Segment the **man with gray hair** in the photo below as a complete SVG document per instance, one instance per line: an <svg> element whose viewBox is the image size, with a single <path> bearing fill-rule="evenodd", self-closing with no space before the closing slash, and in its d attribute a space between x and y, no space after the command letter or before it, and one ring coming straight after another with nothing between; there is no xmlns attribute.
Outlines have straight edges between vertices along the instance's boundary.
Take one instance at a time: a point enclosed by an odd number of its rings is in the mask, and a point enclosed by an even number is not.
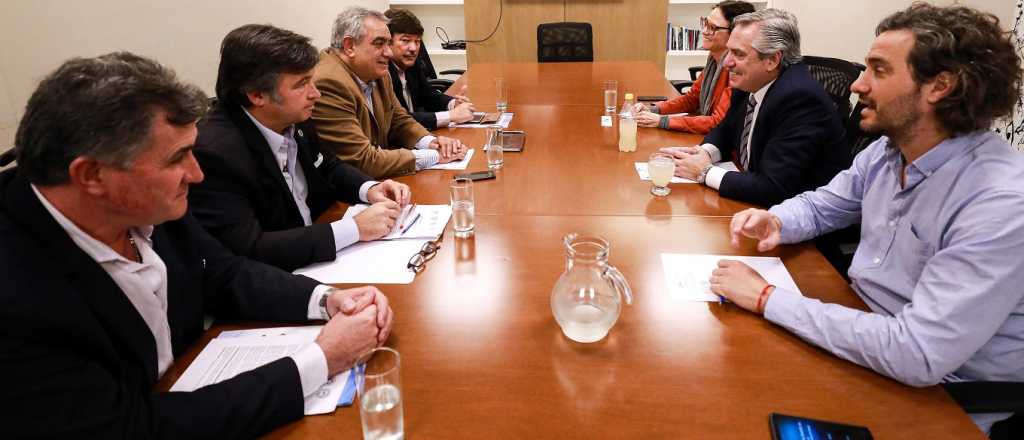
<svg viewBox="0 0 1024 440"><path fill-rule="evenodd" d="M312 117L322 142L342 160L354 165L373 178L410 174L433 165L463 159L466 148L460 141L442 136L433 136L403 109L395 94L388 71L388 66L393 55L391 49L391 35L387 27L388 19L382 13L353 5L338 15L334 25L331 47L321 52L315 75L316 85L322 95L315 104Z"/></svg>
<svg viewBox="0 0 1024 440"><path fill-rule="evenodd" d="M729 85L734 88L729 111L722 123L710 132L699 147L681 147L665 148L676 157L676 175L694 180L718 190L722 196L767 206L828 183L838 172L850 165L850 155L842 140L844 132L838 113L830 98L801 61L799 28L795 16L783 10L768 9L736 17L724 63L730 70ZM741 171L729 171L711 164L733 158Z"/></svg>

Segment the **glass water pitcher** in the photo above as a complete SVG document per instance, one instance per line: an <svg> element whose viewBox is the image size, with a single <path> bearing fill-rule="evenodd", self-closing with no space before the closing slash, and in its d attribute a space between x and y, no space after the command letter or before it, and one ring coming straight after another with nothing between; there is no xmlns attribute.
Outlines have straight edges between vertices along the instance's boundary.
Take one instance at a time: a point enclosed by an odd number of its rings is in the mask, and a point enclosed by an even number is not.
<svg viewBox="0 0 1024 440"><path fill-rule="evenodd" d="M608 263L610 245L602 237L572 233L563 239L567 258L566 270L556 282L552 292L550 301L553 314L565 335L572 340L583 343L595 342L604 338L617 320L621 312L623 297L628 305L632 303L632 292L622 273Z"/></svg>

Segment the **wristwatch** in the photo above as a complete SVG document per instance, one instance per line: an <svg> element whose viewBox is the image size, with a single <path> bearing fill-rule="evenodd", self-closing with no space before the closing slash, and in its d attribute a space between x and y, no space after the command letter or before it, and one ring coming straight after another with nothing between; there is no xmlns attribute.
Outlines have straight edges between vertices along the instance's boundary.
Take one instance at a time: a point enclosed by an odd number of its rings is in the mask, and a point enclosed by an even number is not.
<svg viewBox="0 0 1024 440"><path fill-rule="evenodd" d="M699 184L705 184L707 175L709 171L713 166L713 164L706 164L701 170L696 180Z"/></svg>
<svg viewBox="0 0 1024 440"><path fill-rule="evenodd" d="M329 321L331 317L328 312L326 305L328 297L334 292L334 289L329 289L323 293L319 300L318 305L319 303L320 312L324 320Z"/></svg>

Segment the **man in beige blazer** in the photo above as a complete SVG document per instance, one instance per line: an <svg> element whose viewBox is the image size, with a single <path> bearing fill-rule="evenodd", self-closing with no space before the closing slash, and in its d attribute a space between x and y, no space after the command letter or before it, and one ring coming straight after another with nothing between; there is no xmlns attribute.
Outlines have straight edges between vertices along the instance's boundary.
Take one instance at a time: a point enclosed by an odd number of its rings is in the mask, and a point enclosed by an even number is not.
<svg viewBox="0 0 1024 440"><path fill-rule="evenodd" d="M404 110L395 96L388 71L388 64L392 55L390 47L391 36L387 26L388 20L382 13L355 6L347 9L338 16L334 24L331 47L321 52L315 75L315 83L322 95L315 105L312 117L323 145L336 153L341 160L353 164L375 179L411 173L434 165L462 159L467 149L460 141L442 136L433 136Z"/></svg>

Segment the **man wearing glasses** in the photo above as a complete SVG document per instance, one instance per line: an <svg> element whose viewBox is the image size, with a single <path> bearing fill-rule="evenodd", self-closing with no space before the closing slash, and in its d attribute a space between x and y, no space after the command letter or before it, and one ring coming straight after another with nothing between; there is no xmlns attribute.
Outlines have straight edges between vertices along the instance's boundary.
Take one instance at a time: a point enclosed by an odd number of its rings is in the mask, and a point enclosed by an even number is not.
<svg viewBox="0 0 1024 440"><path fill-rule="evenodd" d="M850 155L842 140L844 132L833 102L801 61L799 32L796 18L791 13L774 8L742 15L734 19L734 28L727 43L728 51L722 64L729 69L729 85L734 88L729 111L722 123L710 132L699 147L677 147L665 149L676 157L676 175L694 180L718 190L722 196L766 206L780 202L799 193L825 184L850 163ZM711 164L734 158L742 170L730 171Z"/></svg>

